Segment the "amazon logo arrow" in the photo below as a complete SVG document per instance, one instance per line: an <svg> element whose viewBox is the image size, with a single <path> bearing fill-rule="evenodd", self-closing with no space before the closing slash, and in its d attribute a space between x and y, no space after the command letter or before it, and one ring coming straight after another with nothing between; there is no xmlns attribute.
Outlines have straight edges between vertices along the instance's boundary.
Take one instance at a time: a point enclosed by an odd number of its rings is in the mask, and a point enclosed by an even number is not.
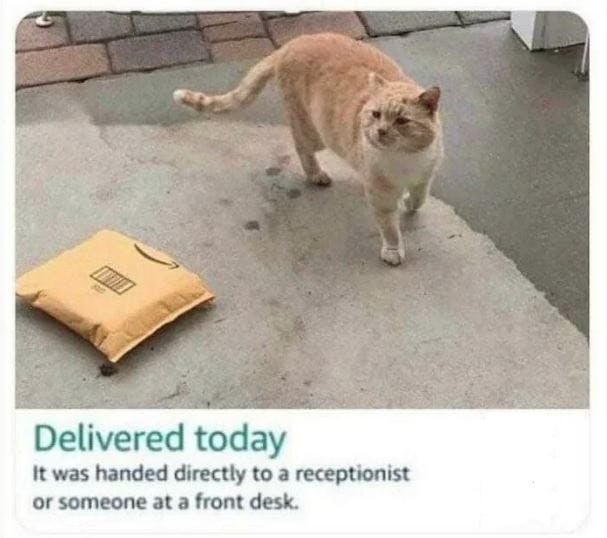
<svg viewBox="0 0 607 538"><path fill-rule="evenodd" d="M174 261L168 262L154 258L141 249L137 244L133 244L138 253L144 257L149 260L169 267L169 269L175 269L181 266Z"/></svg>

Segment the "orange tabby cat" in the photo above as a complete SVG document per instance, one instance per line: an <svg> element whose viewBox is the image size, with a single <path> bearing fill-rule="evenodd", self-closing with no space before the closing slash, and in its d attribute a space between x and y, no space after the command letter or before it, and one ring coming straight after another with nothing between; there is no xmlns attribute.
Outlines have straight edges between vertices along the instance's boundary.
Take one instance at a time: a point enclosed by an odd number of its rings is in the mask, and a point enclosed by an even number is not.
<svg viewBox="0 0 607 538"><path fill-rule="evenodd" d="M401 199L408 211L415 211L424 203L435 172L442 158L442 132L438 112L440 90L436 87L425 90L403 73L396 63L374 47L337 34L315 34L295 38L253 67L235 89L223 95L212 95L181 89L174 92L173 96L176 101L200 110L221 112L235 109L251 103L270 79L275 77L282 91L296 149L307 177L316 185L329 185L331 180L318 164L315 153L327 147L362 174L367 198L374 211L382 239L381 258L390 265L399 265L404 259L404 244L399 224L399 211Z"/></svg>

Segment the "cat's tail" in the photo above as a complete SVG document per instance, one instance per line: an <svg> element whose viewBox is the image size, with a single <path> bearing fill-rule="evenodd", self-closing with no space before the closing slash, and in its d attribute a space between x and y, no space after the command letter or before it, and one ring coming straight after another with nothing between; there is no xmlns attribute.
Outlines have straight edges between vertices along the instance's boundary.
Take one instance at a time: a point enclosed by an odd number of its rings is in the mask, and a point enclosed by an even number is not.
<svg viewBox="0 0 607 538"><path fill-rule="evenodd" d="M223 112L238 109L251 103L274 75L274 68L279 50L259 62L248 72L237 87L229 92L221 95L210 95L186 89L178 89L173 92L173 98L175 102L189 106L200 111Z"/></svg>

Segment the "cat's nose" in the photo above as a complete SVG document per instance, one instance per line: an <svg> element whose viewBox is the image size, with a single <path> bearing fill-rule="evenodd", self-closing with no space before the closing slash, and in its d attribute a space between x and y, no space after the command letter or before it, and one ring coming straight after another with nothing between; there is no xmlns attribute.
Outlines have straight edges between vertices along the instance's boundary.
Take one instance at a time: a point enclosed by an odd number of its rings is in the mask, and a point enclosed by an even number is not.
<svg viewBox="0 0 607 538"><path fill-rule="evenodd" d="M388 130L380 128L377 130L378 136L382 137L386 135Z"/></svg>

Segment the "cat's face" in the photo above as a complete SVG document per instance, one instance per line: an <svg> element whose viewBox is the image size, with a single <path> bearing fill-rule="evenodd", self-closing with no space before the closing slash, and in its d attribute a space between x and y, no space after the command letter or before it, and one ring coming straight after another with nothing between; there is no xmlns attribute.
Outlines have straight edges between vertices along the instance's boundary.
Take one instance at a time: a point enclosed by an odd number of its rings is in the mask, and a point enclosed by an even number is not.
<svg viewBox="0 0 607 538"><path fill-rule="evenodd" d="M410 89L400 82L389 82L372 72L369 82L370 98L362 110L361 123L363 134L371 145L380 150L413 152L422 150L434 141L438 129L436 115L440 93L440 89L435 86L412 98Z"/></svg>

